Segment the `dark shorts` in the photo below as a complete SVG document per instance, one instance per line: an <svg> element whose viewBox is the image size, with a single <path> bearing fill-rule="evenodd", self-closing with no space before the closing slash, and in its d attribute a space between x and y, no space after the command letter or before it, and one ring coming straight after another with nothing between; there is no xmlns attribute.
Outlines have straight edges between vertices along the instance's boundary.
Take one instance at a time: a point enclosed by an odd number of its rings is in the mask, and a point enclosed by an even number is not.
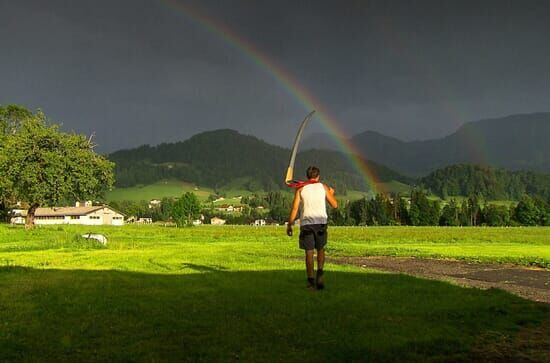
<svg viewBox="0 0 550 363"><path fill-rule="evenodd" d="M324 248L327 243L327 224L312 224L310 225L305 225L300 227L299 244L300 248L306 250L320 249Z"/></svg>

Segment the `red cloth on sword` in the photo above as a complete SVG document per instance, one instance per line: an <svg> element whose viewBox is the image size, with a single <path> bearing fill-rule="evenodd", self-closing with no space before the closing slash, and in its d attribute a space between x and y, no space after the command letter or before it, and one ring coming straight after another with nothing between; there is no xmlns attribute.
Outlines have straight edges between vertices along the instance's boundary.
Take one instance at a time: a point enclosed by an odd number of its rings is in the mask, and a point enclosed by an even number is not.
<svg viewBox="0 0 550 363"><path fill-rule="evenodd" d="M293 181L290 183L286 185L289 186L289 187L298 189L307 185L312 184L318 183L319 181L314 179L310 179L306 181Z"/></svg>

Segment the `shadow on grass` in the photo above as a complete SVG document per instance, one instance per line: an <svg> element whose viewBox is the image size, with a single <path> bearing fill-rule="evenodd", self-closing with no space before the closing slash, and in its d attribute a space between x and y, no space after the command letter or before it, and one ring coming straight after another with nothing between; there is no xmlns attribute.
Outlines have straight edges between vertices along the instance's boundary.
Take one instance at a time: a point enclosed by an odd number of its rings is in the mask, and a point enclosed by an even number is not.
<svg viewBox="0 0 550 363"><path fill-rule="evenodd" d="M64 270L41 270L13 266L0 268L0 361L232 361L236 360L255 361L464 361L472 359L471 350L481 336L512 337L522 327L540 324L550 315L548 306L527 301L498 290L465 289L441 282L424 280L402 275L356 272L326 272L327 289L321 292L307 291L302 271L289 270L232 272L209 266L187 265L188 274L152 274L116 271Z"/></svg>

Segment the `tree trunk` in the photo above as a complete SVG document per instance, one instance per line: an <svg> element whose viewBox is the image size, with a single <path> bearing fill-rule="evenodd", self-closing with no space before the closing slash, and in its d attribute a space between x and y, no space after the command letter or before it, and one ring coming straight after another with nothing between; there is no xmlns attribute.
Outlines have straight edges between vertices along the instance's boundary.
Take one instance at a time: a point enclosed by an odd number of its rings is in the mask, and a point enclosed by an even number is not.
<svg viewBox="0 0 550 363"><path fill-rule="evenodd" d="M25 229L32 229L34 226L35 213L37 208L40 206L36 203L31 205L27 212L26 220L25 225Z"/></svg>

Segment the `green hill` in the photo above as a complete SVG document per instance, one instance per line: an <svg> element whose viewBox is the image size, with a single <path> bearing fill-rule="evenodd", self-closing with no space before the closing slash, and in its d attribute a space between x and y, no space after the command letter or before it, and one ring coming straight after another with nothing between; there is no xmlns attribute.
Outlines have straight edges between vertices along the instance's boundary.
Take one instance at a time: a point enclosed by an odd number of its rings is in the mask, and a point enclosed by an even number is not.
<svg viewBox="0 0 550 363"><path fill-rule="evenodd" d="M118 187L128 187L153 184L162 180L180 180L218 190L227 189L237 189L253 191L283 189L283 177L286 170L290 150L267 143L255 137L241 134L232 130L216 130L196 135L185 141L174 143L167 143L154 146L145 145L131 150L122 150L108 155L109 159L116 163L115 173ZM358 172L349 161L348 156L339 152L324 150L309 150L298 154L295 178L305 178L301 173L309 164L319 166L326 180L340 190L366 190L367 185ZM410 183L411 179L403 176L381 165L365 160L365 164L377 177L380 182L398 181L402 183Z"/></svg>
<svg viewBox="0 0 550 363"><path fill-rule="evenodd" d="M206 200L213 191L211 189L199 187L188 183L171 180L169 181L160 181L152 184L135 186L123 188L118 188L106 193L105 198L108 201L117 201L126 200L133 201L159 199L166 198L179 197L186 192L193 192L202 200Z"/></svg>

